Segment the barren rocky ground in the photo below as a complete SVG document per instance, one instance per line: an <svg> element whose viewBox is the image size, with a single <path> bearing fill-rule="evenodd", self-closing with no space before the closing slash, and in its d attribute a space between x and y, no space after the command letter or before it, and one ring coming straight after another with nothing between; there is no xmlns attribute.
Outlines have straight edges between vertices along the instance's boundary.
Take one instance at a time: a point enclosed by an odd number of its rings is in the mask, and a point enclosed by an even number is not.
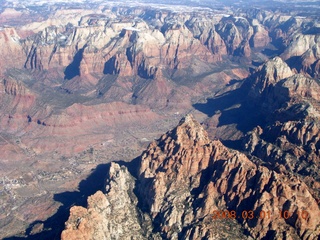
<svg viewBox="0 0 320 240"><path fill-rule="evenodd" d="M16 1L6 0L0 4L0 239L61 239L78 239L86 233L85 239L126 239L115 226L127 219L121 229L133 232L125 237L161 239L212 239L228 237L229 229L235 229L231 238L276 239L317 239L319 235L319 150L320 146L319 118L320 22L317 2L301 3L276 2L272 4L249 4L211 2L177 4L141 3L90 2L85 1L71 2ZM217 222L210 221L212 213L224 209L240 213L245 210L266 211L285 210L292 215L290 219L273 217L268 220L259 219L253 223L245 219L221 219ZM121 202L131 213L107 208L116 204L121 191L128 192L129 196L123 195ZM308 211L307 219L298 218L298 211ZM88 222L78 222L80 218ZM150 177L155 179L151 184Z"/></svg>

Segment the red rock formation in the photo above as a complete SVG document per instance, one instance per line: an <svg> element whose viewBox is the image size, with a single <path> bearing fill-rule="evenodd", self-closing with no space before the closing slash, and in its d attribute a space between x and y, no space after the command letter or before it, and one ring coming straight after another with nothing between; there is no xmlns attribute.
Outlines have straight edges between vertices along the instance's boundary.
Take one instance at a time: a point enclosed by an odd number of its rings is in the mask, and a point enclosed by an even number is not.
<svg viewBox="0 0 320 240"><path fill-rule="evenodd" d="M319 199L320 195L319 189L311 187L318 184L320 180L318 172L320 167L319 142L320 137L319 132L319 96L320 86L316 80L301 74L294 74L287 65L278 59L282 64L273 64L271 68L271 63L267 63L259 68L253 79L249 80L252 84L250 93L259 91L259 93L250 95L257 112L261 112L261 116L265 121L262 125L263 127L258 126L248 133L243 140L243 149L252 155L261 159L272 169L282 173L293 173L300 176L308 186L312 195L315 199Z"/></svg>
<svg viewBox="0 0 320 240"><path fill-rule="evenodd" d="M246 19L242 17L230 17L228 18L223 18L221 22L217 26L217 31L225 43L227 48L228 54L239 56L244 56L249 57L251 53L249 42L250 39L253 34L253 30L252 27Z"/></svg>
<svg viewBox="0 0 320 240"><path fill-rule="evenodd" d="M120 167L118 164L112 163L110 168L108 181L106 187L107 194L106 195L99 191L88 198L88 208L79 207L75 206L70 209L70 216L68 221L66 224L66 230L62 231L61 240L84 239L130 239L134 238L141 239L147 239L147 235L156 235L151 233L151 223L147 215L144 215L137 207L138 200L133 192L134 186L134 179L125 167ZM161 239L154 236L152 239Z"/></svg>
<svg viewBox="0 0 320 240"><path fill-rule="evenodd" d="M251 236L257 239L265 237L278 238L285 236L289 238L316 239L320 232L318 224L319 207L306 185L293 175L280 174L252 162L243 154L225 147L218 141L211 141L206 133L199 123L194 120L192 116L187 115L176 128L162 136L158 141L154 141L141 156L137 183L139 201L151 218L154 232L165 238L199 239L204 237L210 239L223 237L222 229L225 224L232 224L236 230L227 234L235 239L244 238L229 214L222 222L217 217L217 211L229 210L238 221L249 231ZM111 232L120 237L123 232L119 230L126 226L126 222L120 221L118 228L112 231L107 229L130 209L136 209L137 202L131 201L133 192L121 194L125 187L118 188L117 184L132 189L134 183L126 184L127 177L122 176L126 168L112 164L110 171L111 176L107 182L107 193L103 195L100 191L88 199L88 209L74 207L62 235L63 239L72 239L84 236L88 239L95 239L98 233L105 236ZM119 210L118 204L124 202L130 205ZM243 214L248 212L258 218L250 219ZM128 237L138 237L137 232L132 232ZM131 225L139 223L134 218ZM117 214L109 215L118 208ZM130 213L130 219L136 215ZM118 200L113 203L116 195ZM262 214L268 212L268 217Z"/></svg>
<svg viewBox="0 0 320 240"><path fill-rule="evenodd" d="M0 29L0 50L2 54L1 53L0 70L0 76L3 76L6 70L11 68L18 67L22 67L23 65L24 59L23 55L22 47L20 44L20 38L15 29L13 28L6 27Z"/></svg>
<svg viewBox="0 0 320 240"><path fill-rule="evenodd" d="M268 58L269 51L282 52L281 58L275 58L260 67L249 82L249 101L244 94L234 98L257 104L249 110L258 113L249 121L256 122L262 115L265 123L257 132L249 133L243 149L255 156L249 160L243 155L225 148L220 142L198 137L192 128L206 136L198 125L190 119L179 126L179 135L172 132L150 146L143 159L141 177L145 172L155 176L154 182L141 178L144 185L137 185L145 194L156 197L143 204L150 209L149 216L161 237L212 238L243 238L238 223L228 218L225 222L211 221L210 215L213 210L226 208L241 211L246 210L245 206L252 205L257 213L262 209L286 209L290 212L303 208L309 203L313 211L318 212L312 199L318 198L319 130L319 87L314 79L319 75L319 51L316 25L310 17L305 19L259 10L249 10L257 13L253 14L236 10L236 16L227 17L209 9L197 9L185 12L149 7L114 7L107 4L94 9L69 9L56 10L56 6L50 6L50 17L39 12L28 21L36 21L30 24L20 12L6 11L0 15L0 22L17 26L0 28L0 74L5 79L0 86L0 122L1 134L9 134L1 143L1 151L3 159L32 159L38 154L44 159L49 153L55 156L61 154L69 156L90 149L108 151L117 156L118 152L104 145L107 141L125 152L127 144L133 152L140 148L138 137L128 129L144 129L152 139L159 129L167 127L176 116L191 109L193 103L200 99L236 89L242 84L237 80L247 77L248 69L238 63L246 60L255 63ZM273 237L271 230L279 237L288 228L288 235L314 238L308 230L318 231L311 219L276 220L242 221L253 237ZM212 122L217 126L227 122L233 127L223 126L215 131L229 140L237 140L246 133L241 131L240 120L252 114L240 111L248 105L237 102L226 109L217 110ZM104 212L93 206L88 210L80 209L78 214L91 221L81 225L73 218L71 227L88 237L96 232L89 229L104 226L89 223L96 217L104 222ZM293 184L303 181L307 184L291 194L284 194L274 188L294 189ZM255 157L259 157L270 170L257 164ZM232 236L222 236L230 231L229 227L237 229ZM290 173L298 174L301 179L286 177ZM132 224L142 231L149 232L140 224ZM259 180L255 190L249 190L255 180ZM104 201L100 192L94 201ZM223 113L234 113L232 121ZM155 235L137 233L141 238ZM207 172L214 181L206 181ZM97 230L99 239L105 230ZM126 134L131 135L131 142L124 138ZM222 170L218 173L212 170L216 167ZM294 75L297 71L305 75ZM289 197L296 198L290 203Z"/></svg>
<svg viewBox="0 0 320 240"><path fill-rule="evenodd" d="M251 96L256 97L260 96L263 91L270 86L274 85L276 83L280 80L291 76L294 74L288 65L279 57L276 57L257 68L257 69L255 73L252 77L251 90L249 94Z"/></svg>
<svg viewBox="0 0 320 240"><path fill-rule="evenodd" d="M15 132L22 128L26 127L28 121L27 117L36 103L37 95L25 86L25 84L20 81L14 79L10 78L3 79L0 85L0 112L1 116L0 127L3 131L8 132Z"/></svg>
<svg viewBox="0 0 320 240"><path fill-rule="evenodd" d="M96 145L100 145L107 137L112 139L118 134L115 134L116 129L125 129L138 123L142 126L147 126L161 117L157 114L153 112L148 108L137 105L131 105L121 102L110 103L88 106L80 104L74 104L58 114L51 111L39 113L35 115L30 115L31 119L27 126L27 130L32 130L34 135L44 137L41 141L37 138L29 138L28 146L38 153L51 152L58 148L60 152L68 155L86 150L89 146ZM98 132L101 134L94 134Z"/></svg>
<svg viewBox="0 0 320 240"><path fill-rule="evenodd" d="M303 19L275 14L271 16L269 12L261 12L255 15L246 17L221 17L209 12L205 14L197 13L191 15L146 9L141 9L128 16L121 7L121 11L110 12L102 14L98 9L94 15L92 11L84 11L80 13L76 10L59 11L41 24L27 26L19 30L21 37L28 31L33 31L38 33L20 40L14 29L6 28L0 32L5 34L4 39L8 39L2 44L4 56L15 56L12 62L30 69L46 70L57 68L64 69L74 61L79 50L83 49L83 54L79 62L79 75L85 75L98 72L104 72L105 63L112 59L114 66L110 66L110 72L126 76L138 73L142 65L145 70L156 69L160 66L171 69L179 69L188 68L188 63L195 58L203 61L212 63L223 60L226 55L233 55L249 57L251 53L250 47L262 48L268 45L271 36L274 42L283 40L285 50L281 57L285 60L302 55L303 71L314 75L317 71L315 66L319 56L317 48L318 44L315 33L316 26L311 24L307 25L305 34L299 31L302 25L308 23L310 19ZM155 22L133 18L150 12L155 11L153 17ZM65 26L59 26L60 16L64 16L69 24ZM71 19L78 13L79 22ZM10 63L9 57L6 66L13 67Z"/></svg>
<svg viewBox="0 0 320 240"><path fill-rule="evenodd" d="M253 32L252 41L253 47L257 48L261 48L266 46L271 42L271 38L269 37L269 33L265 28L264 26L260 24L257 20L253 20L252 24L254 33Z"/></svg>
<svg viewBox="0 0 320 240"><path fill-rule="evenodd" d="M306 209L311 206L311 211L320 211L318 206L310 193L300 195L307 190L307 186L296 178L279 175L263 167L256 166L242 154L227 149L218 141L210 141L201 126L188 115L185 120L173 131L165 135L156 143L151 144L149 148L142 156L140 176L144 196L148 204L151 215L166 219L166 225L160 225L169 238L173 232L173 228L176 224L177 219L189 219L185 222L179 221L182 232L184 224L188 225L195 218L202 218L211 213L219 207L213 203L218 196L223 196L220 204L225 204L229 210L233 208L239 213L245 210L253 210L256 214L260 211L271 211L273 216L269 219L261 219L252 224L248 219L245 224L255 238L262 238L275 229L276 236L282 236L281 226L286 225L286 221L277 215L278 211L282 209L293 213L299 210ZM308 230L307 224L313 229L317 228L318 215L313 215L313 219L305 222L301 219L290 220L289 225L302 228L296 232L287 226L289 236L309 234L311 238L315 238L313 231ZM178 206L187 200L192 205L192 197L197 202L197 197L203 199L193 206L199 208L191 214L187 209L182 209ZM288 186L293 186L299 183L304 190L293 189ZM198 195L192 195L192 189L199 191ZM301 202L309 202L305 205L300 205ZM276 189L284 189L281 193Z"/></svg>

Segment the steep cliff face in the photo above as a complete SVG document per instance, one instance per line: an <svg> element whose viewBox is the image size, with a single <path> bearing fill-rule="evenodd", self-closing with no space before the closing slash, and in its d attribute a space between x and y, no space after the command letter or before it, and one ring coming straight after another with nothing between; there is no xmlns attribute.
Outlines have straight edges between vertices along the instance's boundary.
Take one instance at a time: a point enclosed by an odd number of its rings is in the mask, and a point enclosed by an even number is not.
<svg viewBox="0 0 320 240"><path fill-rule="evenodd" d="M256 214L260 211L271 211L273 217L250 222L250 220L241 221L249 230L254 238L260 238L267 236L279 237L285 234L292 237L300 234L301 238L305 233L314 239L319 233L319 228L314 235L314 231L317 227L317 215L313 215L313 220L308 223L292 217L289 224L295 227L299 225L303 228L294 233L293 229L286 225L285 220L277 217L278 211L285 210L293 213L312 205L312 209L319 211L318 205L310 193L296 202L290 200L303 197L291 187L299 184L307 191L307 186L296 177L281 175L269 170L265 167L259 166L250 161L246 156L238 152L229 150L218 141L210 141L201 127L192 117L187 116L176 129L161 137L159 141L150 145L148 150L142 155L140 173L141 188L153 219L162 219L165 223L160 223L160 227L167 238L171 238L175 231L185 233L185 237L191 237L187 234L195 230L187 228L194 219L206 217L218 209L225 208L241 213L246 210L253 210ZM308 201L310 205L299 206L299 201ZM311 230L305 226L311 224ZM275 189L284 189L281 192ZM285 231L280 229L284 227Z"/></svg>
<svg viewBox="0 0 320 240"><path fill-rule="evenodd" d="M254 9L223 8L219 9L156 5L149 6L105 2L93 4L39 5L0 12L0 23L13 25L0 27L0 128L1 132L0 151L5 167L0 166L0 174L7 174L7 166L12 166L12 175L19 178L21 168L36 182L4 194L12 200L4 199L5 209L0 220L1 228L13 234L15 222L9 226L6 215L18 222L35 221L38 215L52 214L55 210L33 207L34 198L24 207L24 193L33 194L33 188L64 191L70 186L74 187L97 162L116 158L128 160L137 155L149 140L171 127L179 117L192 110L195 102L214 96L213 105L208 101L206 112L212 119L215 139L220 138L227 146L236 146L243 154L227 148L219 141L210 141L205 130L189 115L174 129L152 143L140 158L139 172L131 174L124 168L112 163L108 189L90 198L88 208L74 208L63 238L100 238L179 239L219 238L242 239L247 237L258 238L315 238L318 233L317 219L318 209L314 202L320 200L319 155L319 88L318 81L320 65L319 54L319 25L316 19L309 17L290 16L286 13ZM115 208L117 191L123 198L119 209ZM265 61L253 74L248 77L250 68ZM220 214L219 210L230 210L228 216ZM205 114L195 111L200 120L205 118ZM250 219L247 214L253 214L259 218ZM276 215L281 210L287 217ZM242 145L232 141L241 139ZM51 197L43 206L50 205ZM12 1L17 7L21 1ZM129 209L125 214L120 209ZM34 171L36 165L40 173Z"/></svg>
<svg viewBox="0 0 320 240"><path fill-rule="evenodd" d="M165 239L219 239L225 237L237 239L252 237L256 239L267 238L279 239L283 237L289 238L316 239L320 232L318 224L319 207L306 184L293 174L278 173L249 160L244 154L228 149L219 140L211 141L203 127L189 114L179 124L176 128L163 135L160 139L150 144L140 157L140 165L137 175L136 184L133 180L123 189L131 188L122 195L121 190L111 182L125 182L128 177L122 173L127 172L126 168L112 163L105 195L99 192L88 199L88 209L75 207L71 209L71 215L62 234L63 239L87 235L88 239L95 239L94 231L107 236L110 232L109 226L126 213L139 206L145 215L140 214L142 222L134 218L137 214L131 214L132 221L131 226L137 225L136 230L128 235L125 239L130 237L142 239L149 234L146 230L143 238L135 232L141 228L141 223L150 224L149 217L152 223L153 234ZM120 239L123 227L127 224L120 221L118 227L113 231L116 239ZM120 210L119 203L132 203ZM243 236L241 226L247 229L247 236ZM118 200L112 204L113 197L111 193L116 194ZM118 208L120 213L112 215L108 214ZM91 217L98 211L99 218ZM135 200L134 193L139 198L139 204ZM226 210L230 211L226 216L221 213ZM85 234L81 232L85 225L87 229ZM116 181L114 172L119 172ZM97 199L93 208L92 199ZM136 190L131 194L135 184ZM230 228L234 231L224 231Z"/></svg>
<svg viewBox="0 0 320 240"><path fill-rule="evenodd" d="M269 27L270 31L270 36L272 37L272 41L281 45L282 44L283 51L280 56L289 64L291 68L295 68L299 72L303 73L307 73L313 77L318 77L319 72L319 68L317 67L317 63L319 59L319 37L317 33L318 31L318 21L311 21L310 23L310 18L287 16L270 16L265 18L265 24ZM277 22L277 24L273 23Z"/></svg>
<svg viewBox="0 0 320 240"><path fill-rule="evenodd" d="M21 67L23 66L24 56L21 45L20 44L20 37L17 33L15 29L10 27L11 28L8 27L4 28L0 28L0 50L2 54L1 53L0 70L0 75L1 77L5 73L6 69L11 68L17 66Z"/></svg>
<svg viewBox="0 0 320 240"><path fill-rule="evenodd" d="M142 212L137 206L138 200L134 193L135 181L134 179L128 171L126 167L113 163L112 163L110 167L108 179L106 185L106 195L99 191L90 197L88 198L88 208L79 207L75 206L70 209L71 215L61 236L61 240L84 239L151 239L161 239L161 238L152 233L152 223L148 215Z"/></svg>
<svg viewBox="0 0 320 240"><path fill-rule="evenodd" d="M31 90L22 82L18 80L8 77L9 78L2 79L0 83L0 114L1 118L0 123L0 129L4 130L4 131L13 133L14 132L19 131L19 129L26 127L28 124L27 116L33 109L36 106L37 94Z"/></svg>
<svg viewBox="0 0 320 240"><path fill-rule="evenodd" d="M47 70L57 69L75 72L73 76L66 73L66 78L97 73L119 74L125 76L140 75L152 79L157 68L180 69L186 69L195 58L207 63L215 63L231 56L251 58L252 49L262 49L272 44L279 52L284 60L288 61L290 66L302 72L306 72L312 76L319 76L319 39L317 33L318 23L309 18L303 18L296 16L287 16L282 13L274 13L266 11L242 12L231 15L224 15L204 9L192 14L149 8L121 7L80 11L74 9L66 10L56 10L49 18L38 23L28 24L20 28L17 34L16 28L5 28L0 30L3 52L7 58L6 67L24 67L28 69ZM61 23L64 18L66 24Z"/></svg>
<svg viewBox="0 0 320 240"><path fill-rule="evenodd" d="M257 68L255 72L251 78L251 85L250 89L249 96L255 97L257 98L262 96L262 92L267 91L266 89L269 87L274 85L282 79L292 76L294 74L289 66L279 57L275 57L264 64Z"/></svg>
<svg viewBox="0 0 320 240"><path fill-rule="evenodd" d="M213 17L211 21L207 21L209 20L204 16L194 16L196 17L192 17L188 20L187 20L185 24L192 33L195 38L200 40L201 43L208 48L208 50L212 52L217 58L217 59L221 61L223 56L227 55L227 51L226 46L223 40L220 35L216 32L215 28L215 24L217 24L221 19L221 17Z"/></svg>
<svg viewBox="0 0 320 240"><path fill-rule="evenodd" d="M264 25L260 23L258 19L254 18L256 19L252 19L253 35L250 42L253 47L258 48L262 48L268 45L271 41L268 30Z"/></svg>
<svg viewBox="0 0 320 240"><path fill-rule="evenodd" d="M318 125L319 111L319 105L320 95L319 97L320 86L317 80L302 74L296 74L279 58L275 58L258 68L255 74L247 80L249 87L250 85L249 96L250 100L254 99L258 111L263 111L266 115L267 122L277 127L282 126L286 126L286 128L293 129L292 125L294 121L300 126L292 132L292 133L299 129L303 132L307 131L310 135L316 131L311 130ZM317 142L317 137L304 138L302 134L292 134L296 137L290 137L291 139L295 138L294 142L306 147L310 143L311 140ZM300 129L300 127L304 128L305 130ZM278 133L281 135L282 130Z"/></svg>
<svg viewBox="0 0 320 240"><path fill-rule="evenodd" d="M318 184L320 180L319 173L319 143L319 95L320 87L318 81L303 74L294 74L287 65L278 59L281 64L274 68L267 67L274 63L275 59L270 62L260 67L256 74L260 74L264 68L267 72L261 75L265 77L251 79L249 82L253 84L249 92L254 94L250 94L250 101L254 103L256 111L261 112L261 116L264 120L263 126L257 126L244 137L243 142L243 150L247 151L250 155L260 158L273 169L280 172L289 172L300 176L310 188L310 191L315 199L320 199Z"/></svg>
<svg viewBox="0 0 320 240"><path fill-rule="evenodd" d="M284 52L281 56L291 64L293 68L300 72L304 73L308 73L311 77L319 77L319 63L318 65L320 54L319 48L320 44L320 39L318 35L308 34L309 33L304 34L302 33L300 34L296 34L291 42ZM308 30L311 31L313 30Z"/></svg>
<svg viewBox="0 0 320 240"><path fill-rule="evenodd" d="M196 57L202 60L214 62L215 58L207 50L198 40L194 39L192 33L182 24L177 23L173 24L165 23L160 30L151 25L149 25L141 20L137 22L133 20L122 23L112 19L110 19L104 23L106 26L101 25L97 26L69 26L61 28L55 27L49 27L32 37L24 41L24 50L28 53L25 65L26 68L35 69L49 69L55 67L72 67L80 69L78 75L85 75L90 73L97 72L108 74L120 74L120 76L126 76L139 75L143 77L152 78L154 70L150 72L150 69L156 69L160 64L169 69L182 68L186 68L186 65L192 57ZM74 60L70 64L70 57Z"/></svg>
<svg viewBox="0 0 320 240"><path fill-rule="evenodd" d="M240 17L228 18L223 18L221 22L216 26L217 31L222 38L226 44L228 54L232 55L249 57L251 53L249 41L253 34L253 29L246 18Z"/></svg>

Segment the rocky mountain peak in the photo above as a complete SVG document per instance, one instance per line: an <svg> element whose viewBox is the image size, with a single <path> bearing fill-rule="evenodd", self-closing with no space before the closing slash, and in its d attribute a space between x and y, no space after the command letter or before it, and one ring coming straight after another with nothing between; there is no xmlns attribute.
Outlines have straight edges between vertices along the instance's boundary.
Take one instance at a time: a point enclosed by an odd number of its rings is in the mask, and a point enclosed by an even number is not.
<svg viewBox="0 0 320 240"><path fill-rule="evenodd" d="M136 181L130 174L126 167L112 163L108 175L105 195L100 191L88 198L88 205L87 209L80 207L71 207L70 216L62 235L62 239L79 239L83 237L87 239L221 239L225 238L236 239L280 239L284 237L288 239L316 239L320 231L317 219L319 208L308 188L300 179L292 175L281 174L255 163L238 151L228 149L220 141L210 141L202 127L191 115L187 115L176 128L163 135L158 141L154 141L139 158L140 164ZM223 223L214 214L218 211L232 211L234 217L238 222L230 218L225 218ZM251 219L240 219L244 212L250 212L257 218L253 226ZM283 217L279 216L279 211L289 213L291 217L288 221ZM247 229L248 236L244 236L241 231L239 223ZM207 145L199 145L198 141L208 141ZM268 212L270 216L259 215ZM230 226L229 230L225 229L225 224ZM298 214L304 212L303 218Z"/></svg>
<svg viewBox="0 0 320 240"><path fill-rule="evenodd" d="M136 206L138 201L133 192L134 185L135 183L133 178L126 167L120 166L113 162L110 167L109 174L106 184L106 194L103 194L100 190L88 198L88 209L76 206L70 209L70 217L65 230L61 236L62 240L66 239L70 240L75 239L130 239L130 236L134 236L138 239L146 239L146 235L149 234L147 229L150 228L148 219L145 219L144 217Z"/></svg>
<svg viewBox="0 0 320 240"><path fill-rule="evenodd" d="M22 5L12 0L2 0L0 6L4 10L0 14L0 144L1 160L0 175L5 177L0 184L1 201L0 225L0 239L5 237L14 238L50 239L62 230L65 211L72 208L62 239L309 239L317 239L320 232L319 218L320 188L320 45L318 13L309 14L309 7L292 4L282 10L283 3L256 9L249 4L221 7L214 3L202 7L167 4L113 3L74 1L63 3L34 5L35 0ZM89 198L87 208L71 206L83 203L83 198L101 189ZM179 122L178 116L197 111L196 118L189 114ZM254 219L243 218L243 213L254 213ZM165 133L144 149L150 139L158 138L160 132ZM217 213L233 213L219 220ZM251 68L258 63L262 65L251 75ZM209 139L205 130L222 141ZM278 215L285 212L288 219ZM108 162L121 159L118 164ZM195 119L201 119L205 124L198 123ZM170 130L173 122L178 124ZM14 7L8 12L8 6Z"/></svg>
<svg viewBox="0 0 320 240"><path fill-rule="evenodd" d="M196 121L192 114L188 114L182 119L177 127L175 132L176 132L177 141L182 143L187 140L191 140L195 142L201 142L206 145L209 141L208 135L206 131L203 128L198 121Z"/></svg>
<svg viewBox="0 0 320 240"><path fill-rule="evenodd" d="M288 65L279 57L275 57L262 65L258 68L253 76L251 90L249 95L256 97L259 95L268 87L275 84L281 80L290 77L294 75L294 73Z"/></svg>
<svg viewBox="0 0 320 240"><path fill-rule="evenodd" d="M258 69L257 72L261 74L265 79L269 84L273 84L277 82L282 79L287 78L293 75L294 74L290 67L279 57L276 57L267 62Z"/></svg>

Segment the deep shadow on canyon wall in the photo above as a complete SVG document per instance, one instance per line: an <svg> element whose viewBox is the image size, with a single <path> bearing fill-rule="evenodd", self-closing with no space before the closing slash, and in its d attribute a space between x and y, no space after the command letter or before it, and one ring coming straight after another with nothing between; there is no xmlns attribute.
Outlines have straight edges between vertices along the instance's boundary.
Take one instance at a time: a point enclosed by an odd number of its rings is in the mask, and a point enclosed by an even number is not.
<svg viewBox="0 0 320 240"><path fill-rule="evenodd" d="M4 238L4 240L27 240L25 239L34 240L46 240L50 239L55 240L60 238L61 233L64 228L64 224L67 220L69 216L69 211L72 206L76 205L85 207L87 203L87 198L98 190L102 190L104 186L106 176L108 171L110 167L110 163L98 165L88 177L79 183L78 191L68 192L70 191L54 194L53 198L56 202L60 202L62 204L59 208L56 213L44 221L36 221L30 224L26 231L27 237L20 236L16 236ZM32 229L36 224L40 224L43 223L44 227L43 226L44 231L36 234L31 234Z"/></svg>
<svg viewBox="0 0 320 240"><path fill-rule="evenodd" d="M44 221L36 221L30 224L26 230L26 236L14 236L5 238L2 240L57 240L61 239L61 233L65 227L65 223L69 217L70 209L73 205L87 207L87 198L95 193L99 190L105 192L105 181L108 176L109 170L112 163L105 163L97 166L88 177L80 182L78 187L78 191L69 192L69 191L56 194L55 193L53 198L56 202L60 202L62 204L59 208L56 213ZM137 176L137 172L139 165L140 158L138 157L129 162L127 162L120 160L115 160L118 164L126 166L131 174L135 177ZM33 228L36 224L40 224L43 223L44 227L43 226L44 231L36 234L30 234Z"/></svg>

